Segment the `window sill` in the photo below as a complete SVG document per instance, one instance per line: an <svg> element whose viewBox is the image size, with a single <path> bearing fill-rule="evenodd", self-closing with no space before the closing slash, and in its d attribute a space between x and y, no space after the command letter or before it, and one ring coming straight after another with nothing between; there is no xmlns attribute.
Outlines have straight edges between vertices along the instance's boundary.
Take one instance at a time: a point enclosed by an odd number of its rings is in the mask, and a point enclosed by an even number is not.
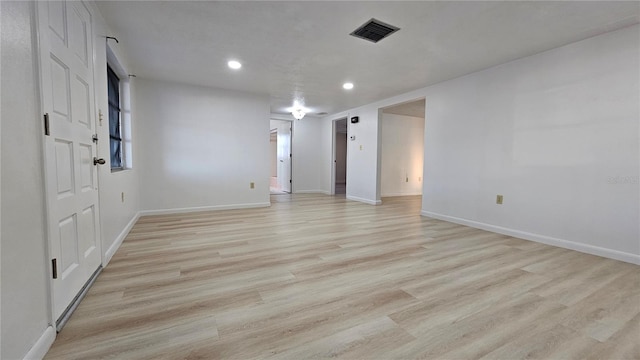
<svg viewBox="0 0 640 360"><path fill-rule="evenodd" d="M112 168L111 171L111 173L116 173L125 172L132 169L128 168Z"/></svg>

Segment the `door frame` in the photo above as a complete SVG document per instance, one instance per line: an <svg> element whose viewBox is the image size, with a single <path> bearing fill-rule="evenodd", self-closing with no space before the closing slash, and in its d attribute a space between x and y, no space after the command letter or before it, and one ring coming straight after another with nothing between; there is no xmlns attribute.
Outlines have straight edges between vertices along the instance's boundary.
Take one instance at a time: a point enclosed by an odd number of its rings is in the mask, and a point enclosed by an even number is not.
<svg viewBox="0 0 640 360"><path fill-rule="evenodd" d="M382 154L384 150L382 147L382 125L384 114L384 110L391 107L424 100L425 102L424 131L422 135L423 137L423 155L426 144L426 134L427 130L426 123L426 114L427 100L425 96L419 97L379 107L377 111L378 118L377 135L377 159L376 182L376 201L382 202L382 198L381 194L382 190ZM423 157L422 184L422 195L423 197L425 192L424 190L426 166L425 166Z"/></svg>
<svg viewBox="0 0 640 360"><path fill-rule="evenodd" d="M46 284L49 322L48 326L53 326L54 330L56 325L53 288L53 277L52 268L50 262L52 257L51 240L51 228L49 218L51 204L48 195L48 190L47 179L51 176L48 172L48 167L46 161L46 136L44 132L40 132L40 143L42 158L42 164L43 177L41 182L43 191L44 205L43 213L45 221L44 247L46 258L44 259L47 278ZM44 92L42 84L42 65L41 32L41 28L39 19L40 15L39 3L35 2L30 4L33 6L34 32L34 36L37 46L35 46L34 53L37 59L37 66L35 66L38 102L38 113L41 117L44 112ZM38 122L42 119L38 117Z"/></svg>
<svg viewBox="0 0 640 360"><path fill-rule="evenodd" d="M273 129L270 128L269 132L270 136L270 148L269 150L270 156L275 158L276 174L276 183L277 181L277 169L278 165L277 150L277 132L278 134L277 128ZM271 137L274 133L276 136L276 150L274 155L271 148ZM271 161L275 160L272 157ZM270 181L273 176L270 176ZM272 164L269 165L272 166ZM270 172L271 174L271 169ZM271 187L271 182L270 185Z"/></svg>
<svg viewBox="0 0 640 360"><path fill-rule="evenodd" d="M289 164L288 168L289 170L288 178L289 176L289 190L288 192L289 194L293 193L293 156L292 158L293 150L293 121L289 121L290 130L289 131L289 144L288 148L289 154L288 160Z"/></svg>
<svg viewBox="0 0 640 360"><path fill-rule="evenodd" d="M283 115L279 116L276 114L271 114L269 121L273 120L276 121L282 121L289 122L290 128L289 154L291 154L289 157L289 169L290 189L289 194L294 194L294 187L293 189L294 184L293 180L294 166L293 156L294 150L294 145L293 141L295 128L295 121L289 117ZM269 125L269 136L273 130ZM270 154L270 148L269 151Z"/></svg>
<svg viewBox="0 0 640 360"><path fill-rule="evenodd" d="M336 147L337 137L337 122L345 119L347 126L347 137L349 133L349 115L335 119L331 120L332 124L332 140L331 157L330 162L331 160L330 191L329 195L335 195L336 173L337 173L336 168L336 153L337 145ZM347 175L348 173L348 169L349 139L347 138L347 144L345 158L345 166L347 169Z"/></svg>

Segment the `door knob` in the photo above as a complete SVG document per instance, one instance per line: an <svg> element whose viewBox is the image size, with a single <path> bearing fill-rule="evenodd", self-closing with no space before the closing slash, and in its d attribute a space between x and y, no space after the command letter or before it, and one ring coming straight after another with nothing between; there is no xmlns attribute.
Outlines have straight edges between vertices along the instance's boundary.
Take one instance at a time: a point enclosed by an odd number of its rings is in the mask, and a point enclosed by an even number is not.
<svg viewBox="0 0 640 360"><path fill-rule="evenodd" d="M94 165L98 165L98 164L102 165L106 163L104 159L102 158L100 158L94 157L93 160Z"/></svg>

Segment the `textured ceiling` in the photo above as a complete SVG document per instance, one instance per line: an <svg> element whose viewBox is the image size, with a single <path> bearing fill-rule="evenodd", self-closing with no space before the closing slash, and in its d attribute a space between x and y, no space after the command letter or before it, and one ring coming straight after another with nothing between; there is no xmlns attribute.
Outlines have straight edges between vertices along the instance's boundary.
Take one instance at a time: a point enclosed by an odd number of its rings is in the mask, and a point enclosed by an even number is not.
<svg viewBox="0 0 640 360"><path fill-rule="evenodd" d="M98 3L99 9L112 29L127 53L131 72L139 77L166 80L270 95L272 113L285 113L297 98L313 113L324 112L333 113L399 94L640 22L640 2L578 1L554 2L401 2L336 2L314 1L285 2L263 1L196 2L178 1L115 1ZM376 44L348 35L371 17L402 28L398 32ZM228 59L237 59L244 64L240 71L232 71L226 65ZM352 81L356 87L348 92L341 87L344 81Z"/></svg>

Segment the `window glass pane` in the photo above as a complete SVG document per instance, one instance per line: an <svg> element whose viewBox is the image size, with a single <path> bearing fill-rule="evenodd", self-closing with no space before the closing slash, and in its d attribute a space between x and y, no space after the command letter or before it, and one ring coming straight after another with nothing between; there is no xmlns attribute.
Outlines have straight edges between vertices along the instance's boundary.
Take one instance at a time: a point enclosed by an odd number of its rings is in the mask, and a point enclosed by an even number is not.
<svg viewBox="0 0 640 360"><path fill-rule="evenodd" d="M121 130L120 107L120 99L119 90L120 86L118 77L108 65L107 69L108 85L109 126L110 140L110 152L111 168L122 168L122 139Z"/></svg>
<svg viewBox="0 0 640 360"><path fill-rule="evenodd" d="M119 91L119 79L110 67L107 68L108 74L108 98L110 104L116 104L119 109L119 98L120 100Z"/></svg>
<svg viewBox="0 0 640 360"><path fill-rule="evenodd" d="M119 139L121 138L120 133L120 116L119 111L115 108L111 106L109 106L109 129L110 137Z"/></svg>
<svg viewBox="0 0 640 360"><path fill-rule="evenodd" d="M110 152L111 164L111 168L122 168L121 153L121 141L111 139L110 144Z"/></svg>

